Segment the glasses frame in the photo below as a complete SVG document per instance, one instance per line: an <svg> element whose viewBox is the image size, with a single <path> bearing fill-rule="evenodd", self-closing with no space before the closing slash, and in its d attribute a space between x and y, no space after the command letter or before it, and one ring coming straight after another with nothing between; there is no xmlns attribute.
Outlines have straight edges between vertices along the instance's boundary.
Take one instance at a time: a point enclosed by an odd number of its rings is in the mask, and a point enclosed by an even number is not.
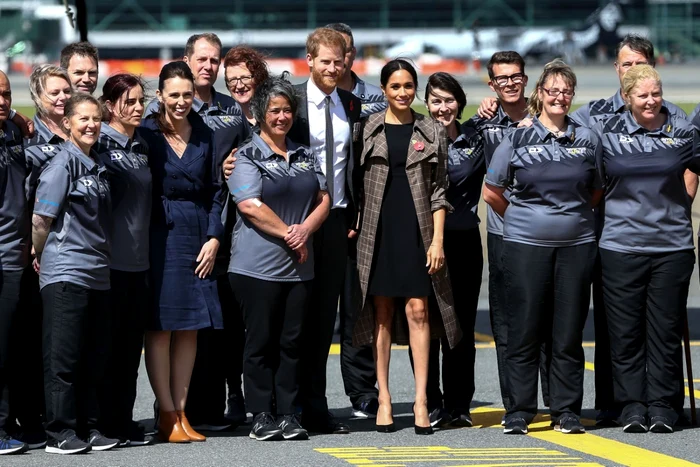
<svg viewBox="0 0 700 467"><path fill-rule="evenodd" d="M495 76L490 80L501 88L507 86L509 81L516 85L523 83L525 79L525 75L523 72L520 72L509 75L503 75ZM499 81L503 81L503 84L499 83ZM518 81L515 80L518 79Z"/></svg>
<svg viewBox="0 0 700 467"><path fill-rule="evenodd" d="M553 93L554 89L548 89L541 85L540 89L541 89L551 97L557 98L559 95L563 95L566 98L570 99L574 97L575 93L575 91L555 90L557 91L554 95ZM571 94L566 94L569 93Z"/></svg>
<svg viewBox="0 0 700 467"><path fill-rule="evenodd" d="M229 79L225 79L227 86L230 85L235 85L238 81L242 82L240 83L246 86L251 84L253 80L253 76L251 75L247 75L249 76L234 77Z"/></svg>

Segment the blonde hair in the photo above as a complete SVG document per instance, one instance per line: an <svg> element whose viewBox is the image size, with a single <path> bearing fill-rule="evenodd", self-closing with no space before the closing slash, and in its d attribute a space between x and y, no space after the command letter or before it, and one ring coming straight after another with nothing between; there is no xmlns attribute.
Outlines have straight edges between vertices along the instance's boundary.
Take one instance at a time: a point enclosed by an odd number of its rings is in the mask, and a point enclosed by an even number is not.
<svg viewBox="0 0 700 467"><path fill-rule="evenodd" d="M626 101L627 101L628 97L641 82L645 80L650 79L658 83L659 87L662 88L662 82L659 74L652 66L643 64L633 66L623 75L622 84L622 91Z"/></svg>
<svg viewBox="0 0 700 467"><path fill-rule="evenodd" d="M72 89L72 85L67 71L63 68L53 65L42 65L35 68L32 72L29 79L30 96L35 105L36 111L41 117L47 117L47 112L41 101L41 97L45 91L46 83L49 77L56 77L64 79Z"/></svg>
<svg viewBox="0 0 700 467"><path fill-rule="evenodd" d="M341 50L340 51L343 58L347 51L346 49L347 45L344 38L341 33L329 28L318 28L308 35L306 43L306 50L312 59L318 57L320 46L322 45L329 48Z"/></svg>
<svg viewBox="0 0 700 467"><path fill-rule="evenodd" d="M557 76L561 77L568 85L575 89L577 84L577 78L571 67L558 58L546 64L542 73L538 79L528 101L528 112L533 116L541 113L543 105L538 93L540 89L542 89L549 78Z"/></svg>

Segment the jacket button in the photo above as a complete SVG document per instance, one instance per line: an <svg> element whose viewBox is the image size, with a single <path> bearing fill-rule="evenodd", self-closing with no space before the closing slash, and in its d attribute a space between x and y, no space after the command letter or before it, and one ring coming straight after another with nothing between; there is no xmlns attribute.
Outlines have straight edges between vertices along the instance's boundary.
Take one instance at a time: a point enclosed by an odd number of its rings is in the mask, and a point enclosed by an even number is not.
<svg viewBox="0 0 700 467"><path fill-rule="evenodd" d="M177 179L177 176L173 174L173 175L170 176L174 179Z"/></svg>

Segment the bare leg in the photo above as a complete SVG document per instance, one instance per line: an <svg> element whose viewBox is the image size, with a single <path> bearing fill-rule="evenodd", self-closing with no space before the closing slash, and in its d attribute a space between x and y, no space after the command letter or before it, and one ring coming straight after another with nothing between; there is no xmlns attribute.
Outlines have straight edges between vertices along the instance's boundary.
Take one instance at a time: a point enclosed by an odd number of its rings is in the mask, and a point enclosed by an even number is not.
<svg viewBox="0 0 700 467"><path fill-rule="evenodd" d="M197 347L197 331L174 331L171 352L171 360L170 389L175 407L175 410L184 411L186 403L189 386L195 360Z"/></svg>
<svg viewBox="0 0 700 467"><path fill-rule="evenodd" d="M427 390L428 368L430 341L430 330L428 318L428 314L427 297L407 299L405 308L408 324L410 345L413 357L414 366L415 388L415 403L414 408L415 426L426 427L430 426L429 414L427 406Z"/></svg>
<svg viewBox="0 0 700 467"><path fill-rule="evenodd" d="M175 410L170 388L170 367L171 331L150 331L146 333L145 342L145 361L148 374L151 385L159 404L160 410L167 412L171 412Z"/></svg>
<svg viewBox="0 0 700 467"><path fill-rule="evenodd" d="M394 299L389 297L382 297L374 296L375 318L375 322L373 348L379 393L378 396L379 407L376 420L376 425L389 425L393 423L393 417L391 403L391 397L389 389L389 365L391 353L391 331L394 309Z"/></svg>

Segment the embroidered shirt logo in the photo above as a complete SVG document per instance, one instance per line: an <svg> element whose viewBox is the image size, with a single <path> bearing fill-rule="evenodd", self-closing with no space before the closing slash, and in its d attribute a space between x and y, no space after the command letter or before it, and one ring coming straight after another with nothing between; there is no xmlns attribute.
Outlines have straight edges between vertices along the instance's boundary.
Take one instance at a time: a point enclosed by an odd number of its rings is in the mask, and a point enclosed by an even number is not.
<svg viewBox="0 0 700 467"><path fill-rule="evenodd" d="M539 147L532 147L528 148L528 153L533 154L538 154L543 152L543 148Z"/></svg>
<svg viewBox="0 0 700 467"><path fill-rule="evenodd" d="M570 155L581 155L585 154L586 148L565 148L566 152Z"/></svg>
<svg viewBox="0 0 700 467"><path fill-rule="evenodd" d="M628 144L633 142L633 140L631 136L627 135L620 135L619 138L619 142Z"/></svg>
<svg viewBox="0 0 700 467"><path fill-rule="evenodd" d="M675 138L671 138L665 137L667 138L661 138L661 142L667 145L672 145L676 144L676 140Z"/></svg>
<svg viewBox="0 0 700 467"><path fill-rule="evenodd" d="M92 186L94 184L92 180L86 179L81 179L80 181L84 186L88 188Z"/></svg>
<svg viewBox="0 0 700 467"><path fill-rule="evenodd" d="M279 166L277 162L267 162L265 165L266 168L271 169L276 168Z"/></svg>
<svg viewBox="0 0 700 467"><path fill-rule="evenodd" d="M110 153L110 160L113 161L118 161L122 159L124 157L122 153L115 151Z"/></svg>
<svg viewBox="0 0 700 467"><path fill-rule="evenodd" d="M41 146L41 151L45 153L52 152L53 152L55 148L54 147L50 145L45 145L47 146Z"/></svg>

